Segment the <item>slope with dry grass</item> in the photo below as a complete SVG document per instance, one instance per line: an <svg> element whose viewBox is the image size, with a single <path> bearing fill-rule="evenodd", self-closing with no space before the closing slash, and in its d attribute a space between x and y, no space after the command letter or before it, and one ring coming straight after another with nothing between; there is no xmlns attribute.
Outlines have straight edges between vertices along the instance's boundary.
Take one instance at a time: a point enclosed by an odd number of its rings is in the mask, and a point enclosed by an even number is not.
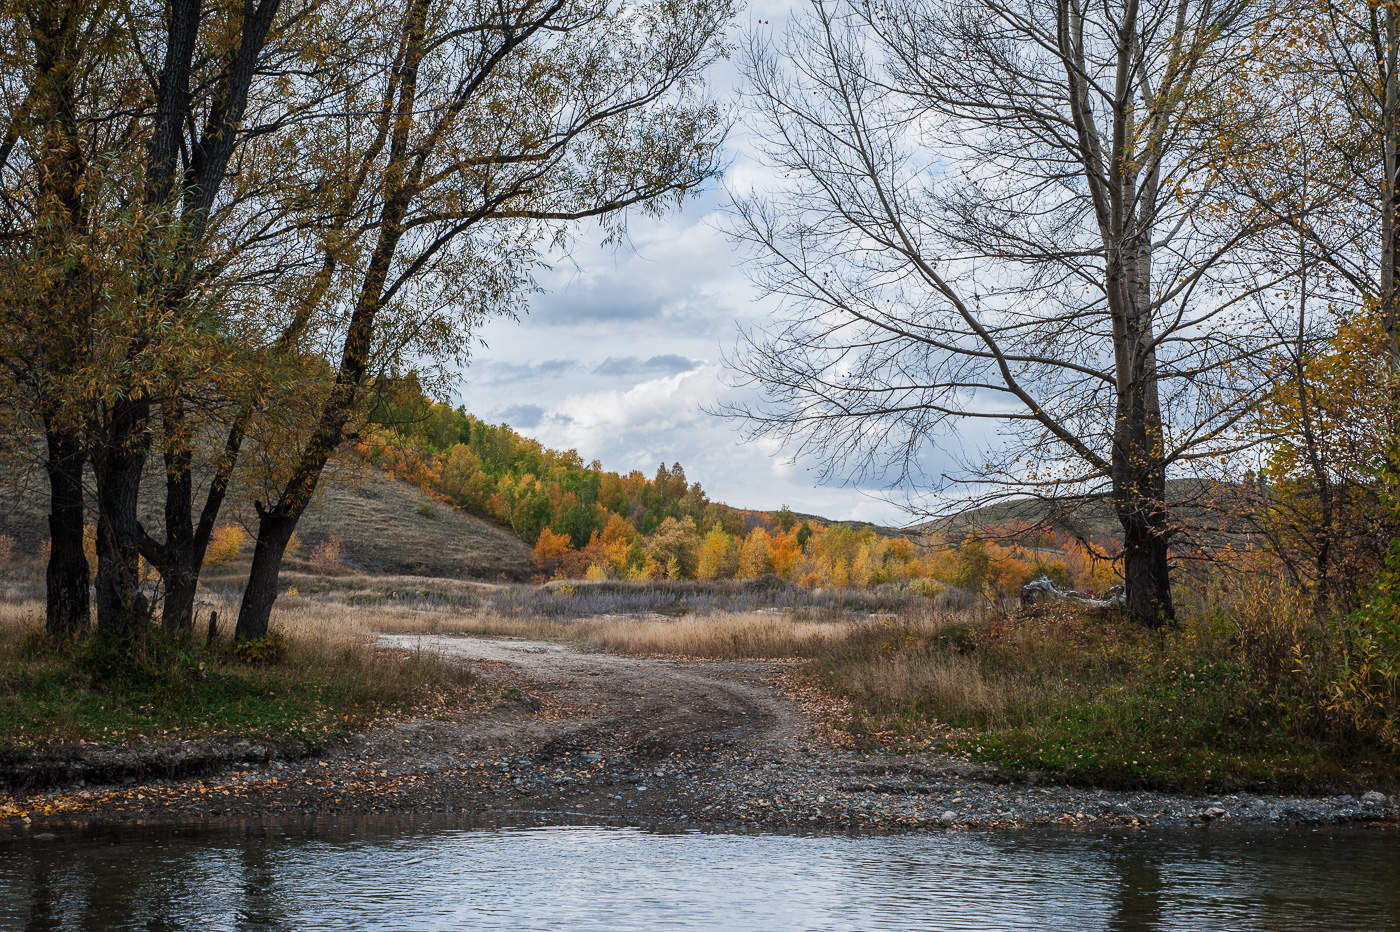
<svg viewBox="0 0 1400 932"><path fill-rule="evenodd" d="M378 574L523 580L536 574L532 550L509 529L428 497L414 485L344 460L332 477L319 488L317 496L297 527L298 552L289 556L288 567L308 569L311 552L332 537L339 541L338 561L350 570ZM0 536L13 539L16 558L33 557L47 539L47 492L36 484L16 482L0 482ZM252 495L242 488L233 489L220 523L230 527L256 528L256 518L251 505ZM208 569L208 579L224 586L242 583L251 544L238 559ZM142 499L149 527L160 528L158 470L147 477Z"/></svg>

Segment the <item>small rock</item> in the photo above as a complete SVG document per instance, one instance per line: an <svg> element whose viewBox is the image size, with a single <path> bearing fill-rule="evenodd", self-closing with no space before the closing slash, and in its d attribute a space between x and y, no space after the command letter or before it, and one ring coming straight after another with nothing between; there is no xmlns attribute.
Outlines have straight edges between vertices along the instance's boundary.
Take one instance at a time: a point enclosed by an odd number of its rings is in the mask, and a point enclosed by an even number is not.
<svg viewBox="0 0 1400 932"><path fill-rule="evenodd" d="M1367 792L1361 796L1361 805L1367 808L1379 808L1385 806L1388 801L1386 795L1376 790L1372 790Z"/></svg>

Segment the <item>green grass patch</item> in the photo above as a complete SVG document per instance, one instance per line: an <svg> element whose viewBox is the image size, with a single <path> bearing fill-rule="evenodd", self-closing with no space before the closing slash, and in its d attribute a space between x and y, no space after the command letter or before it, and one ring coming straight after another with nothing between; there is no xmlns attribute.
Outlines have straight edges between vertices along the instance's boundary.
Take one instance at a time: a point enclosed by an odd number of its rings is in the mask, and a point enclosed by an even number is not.
<svg viewBox="0 0 1400 932"><path fill-rule="evenodd" d="M1160 634L1132 628L1118 621L1048 613L970 630L965 625L889 626L813 662L816 683L850 703L849 732L866 745L933 744L974 760L1077 785L1200 793L1233 791L1324 792L1397 785L1400 780L1400 757L1355 731L1327 709L1325 676L1317 667L1260 656L1228 626L1215 620Z"/></svg>
<svg viewBox="0 0 1400 932"><path fill-rule="evenodd" d="M217 736L263 740L321 741L354 729L375 718L424 706L468 702L477 685L466 669L428 656L379 651L361 643L320 650L294 643L278 657L250 662L224 646L215 648L163 646L117 664L92 642L53 648L32 637L0 655L0 756L26 756L81 743L116 745L139 740L203 739Z"/></svg>

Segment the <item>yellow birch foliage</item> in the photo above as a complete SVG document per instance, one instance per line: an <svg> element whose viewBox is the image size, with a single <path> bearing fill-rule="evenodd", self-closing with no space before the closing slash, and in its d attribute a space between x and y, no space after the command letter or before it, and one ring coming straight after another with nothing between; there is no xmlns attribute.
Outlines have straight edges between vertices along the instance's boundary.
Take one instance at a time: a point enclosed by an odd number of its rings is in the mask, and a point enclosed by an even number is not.
<svg viewBox="0 0 1400 932"><path fill-rule="evenodd" d="M571 539L566 535L553 532L548 528L543 528L536 541L534 549L534 558L537 566L543 569L553 565L567 554L571 548Z"/></svg>
<svg viewBox="0 0 1400 932"><path fill-rule="evenodd" d="M754 528L745 541L739 555L738 577L743 578L753 578L765 575L773 572L773 564L767 532L762 528Z"/></svg>
<svg viewBox="0 0 1400 932"><path fill-rule="evenodd" d="M701 544L696 572L697 578L704 579L728 578L734 575L738 566L738 556L735 540L717 523L706 535Z"/></svg>

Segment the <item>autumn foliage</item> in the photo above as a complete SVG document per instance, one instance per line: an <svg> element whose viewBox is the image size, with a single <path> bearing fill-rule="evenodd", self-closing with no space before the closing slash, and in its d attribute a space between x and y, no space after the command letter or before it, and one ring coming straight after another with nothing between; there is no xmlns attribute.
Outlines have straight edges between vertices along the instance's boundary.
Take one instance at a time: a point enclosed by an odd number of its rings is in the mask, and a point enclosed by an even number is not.
<svg viewBox="0 0 1400 932"><path fill-rule="evenodd" d="M775 512L747 511L712 502L698 483L689 481L681 464L660 465L654 475L609 473L597 462L586 464L575 451L555 451L502 425L492 425L449 405L433 402L413 379L380 382L374 428L359 441L358 452L367 463L417 485L429 495L511 528L534 547L534 561L543 574L559 578L619 580L772 578L805 588L861 588L912 584L929 593L952 585L994 602L1015 596L1022 584L1043 574L1064 585L1100 593L1115 582L1113 566L1067 534L1035 533L1024 527L990 528L952 540L924 534L896 538L869 528L802 520L785 508Z"/></svg>

